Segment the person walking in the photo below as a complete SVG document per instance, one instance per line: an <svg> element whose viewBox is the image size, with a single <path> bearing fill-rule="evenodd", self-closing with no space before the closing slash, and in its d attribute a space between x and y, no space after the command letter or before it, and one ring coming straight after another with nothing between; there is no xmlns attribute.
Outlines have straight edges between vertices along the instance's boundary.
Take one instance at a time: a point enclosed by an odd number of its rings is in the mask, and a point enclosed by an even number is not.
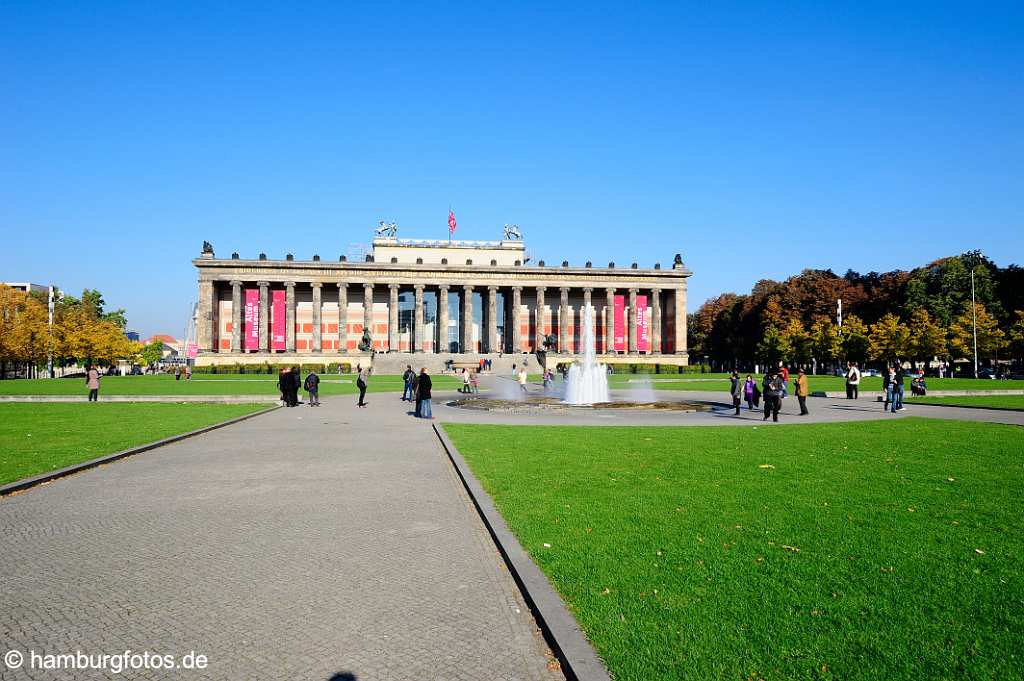
<svg viewBox="0 0 1024 681"><path fill-rule="evenodd" d="M286 406L290 406L290 389L291 373L286 368L282 368L279 373L279 378L277 386L281 395L281 402Z"/></svg>
<svg viewBox="0 0 1024 681"><path fill-rule="evenodd" d="M803 369L800 369L795 384L795 393L797 397L800 408L800 415L808 415L809 413L806 404L806 400L809 394L808 381L807 377Z"/></svg>
<svg viewBox="0 0 1024 681"><path fill-rule="evenodd" d="M861 373L856 363L850 362L848 366L847 378L846 382L847 386L847 399L859 399L859 384L861 380Z"/></svg>
<svg viewBox="0 0 1024 681"><path fill-rule="evenodd" d="M418 383L418 392L417 396L419 408L419 417L427 419L433 420L432 412L431 397L432 381L429 375L426 367L422 367Z"/></svg>
<svg viewBox="0 0 1024 681"><path fill-rule="evenodd" d="M764 416L762 420L767 421L770 415L774 422L778 422L778 417L783 397L783 382L781 376L777 371L772 373L766 373L763 383Z"/></svg>
<svg viewBox="0 0 1024 681"><path fill-rule="evenodd" d="M299 391L302 385L300 370L298 366L293 366L291 370L292 378L290 384L290 392L291 406L296 406L300 403L299 398Z"/></svg>
<svg viewBox="0 0 1024 681"><path fill-rule="evenodd" d="M95 365L87 365L85 379L88 392L88 402L94 402L98 401L98 394L100 387L100 383L101 375L98 369Z"/></svg>
<svg viewBox="0 0 1024 681"><path fill-rule="evenodd" d="M359 391L359 398L357 406L361 408L367 406L365 399L365 395L367 387L367 383L370 372L369 368L363 369L361 365L357 365L357 379L356 384Z"/></svg>
<svg viewBox="0 0 1024 681"><path fill-rule="evenodd" d="M463 385L460 392L467 394L471 392L470 383L471 379L467 368L463 368L462 373L462 377Z"/></svg>
<svg viewBox="0 0 1024 681"><path fill-rule="evenodd" d="M521 389L524 393L528 392L527 385L527 376L528 378L527 370L525 365L520 367L518 375L518 382Z"/></svg>
<svg viewBox="0 0 1024 681"><path fill-rule="evenodd" d="M180 365L176 365L175 370L175 379L176 381L180 381L181 375L181 367Z"/></svg>
<svg viewBox="0 0 1024 681"><path fill-rule="evenodd" d="M310 407L321 406L318 397L318 387L320 380L318 375L314 371L310 371L305 380L304 387L308 394Z"/></svg>
<svg viewBox="0 0 1024 681"><path fill-rule="evenodd" d="M748 406L748 411L752 411L754 407L754 392L756 389L756 383L750 374L748 374L744 382L743 390L744 398Z"/></svg>
<svg viewBox="0 0 1024 681"><path fill-rule="evenodd" d="M471 376L471 391L474 393L479 393L479 377L477 373L473 373Z"/></svg>
<svg viewBox="0 0 1024 681"><path fill-rule="evenodd" d="M730 378L731 384L730 392L732 397L733 406L735 409L735 415L740 415L740 408L745 384L740 378L738 372L733 371Z"/></svg>
<svg viewBox="0 0 1024 681"><path fill-rule="evenodd" d="M788 396L788 391L789 371L785 364L780 363L779 376L782 382L782 387L781 398L784 398Z"/></svg>
<svg viewBox="0 0 1024 681"><path fill-rule="evenodd" d="M411 368L411 365L408 365L403 375L404 387L402 397L402 401L413 401L415 396L413 384L416 374Z"/></svg>

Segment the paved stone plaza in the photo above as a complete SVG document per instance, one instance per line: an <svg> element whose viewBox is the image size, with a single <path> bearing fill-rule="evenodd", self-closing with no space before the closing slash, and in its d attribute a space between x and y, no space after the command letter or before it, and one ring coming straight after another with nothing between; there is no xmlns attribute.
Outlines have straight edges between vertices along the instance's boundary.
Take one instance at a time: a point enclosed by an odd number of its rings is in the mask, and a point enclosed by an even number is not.
<svg viewBox="0 0 1024 681"><path fill-rule="evenodd" d="M381 679L561 679L549 669L549 653L511 578L429 426L407 416L396 395L371 395L369 410L355 410L353 398L335 398L319 409L285 409L33 489L0 501L0 636L4 649L114 654L128 649L182 655L192 650L210 657L207 671L175 671L182 679L327 679L345 671L361 681ZM0 666L0 679L59 678L52 672L11 672ZM108 678L173 678L166 672L115 674ZM105 678L71 674L60 678Z"/></svg>
<svg viewBox="0 0 1024 681"><path fill-rule="evenodd" d="M209 669L174 672L189 679L558 679L550 654L499 555L428 424L411 418L397 394L370 394L370 408L358 410L351 395L329 397L322 408L285 409L0 499L0 637L5 649L116 654L128 649L181 656L193 650L210 658ZM623 425L763 425L759 414L723 408L696 414L606 410L515 415L454 409L435 399L435 413L441 420L485 423ZM811 417L797 417L795 399L784 401L784 423L830 422L922 416L1024 424L1024 413L915 405L894 417L870 399L810 398ZM54 672L0 669L0 679L56 679ZM724 401L726 394L662 391L658 398ZM109 674L109 678L171 678L167 671ZM504 378L488 377L484 385L499 393ZM71 674L65 678L105 678Z"/></svg>

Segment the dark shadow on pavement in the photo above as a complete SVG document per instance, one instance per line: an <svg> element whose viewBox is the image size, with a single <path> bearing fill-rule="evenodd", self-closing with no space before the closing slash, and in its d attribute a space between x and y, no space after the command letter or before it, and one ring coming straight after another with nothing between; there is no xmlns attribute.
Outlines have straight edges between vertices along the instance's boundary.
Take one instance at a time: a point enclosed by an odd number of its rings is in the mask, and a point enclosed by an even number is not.
<svg viewBox="0 0 1024 681"><path fill-rule="evenodd" d="M357 681L357 676L350 672L337 672L327 679L327 681Z"/></svg>

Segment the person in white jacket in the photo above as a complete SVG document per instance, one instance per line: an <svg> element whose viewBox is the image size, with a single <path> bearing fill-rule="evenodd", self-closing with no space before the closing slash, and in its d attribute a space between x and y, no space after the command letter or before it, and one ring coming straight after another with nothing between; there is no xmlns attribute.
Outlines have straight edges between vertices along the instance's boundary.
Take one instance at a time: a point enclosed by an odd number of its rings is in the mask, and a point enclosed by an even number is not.
<svg viewBox="0 0 1024 681"><path fill-rule="evenodd" d="M846 377L847 399L859 399L859 385L861 378L861 374L855 362L848 362L848 371Z"/></svg>

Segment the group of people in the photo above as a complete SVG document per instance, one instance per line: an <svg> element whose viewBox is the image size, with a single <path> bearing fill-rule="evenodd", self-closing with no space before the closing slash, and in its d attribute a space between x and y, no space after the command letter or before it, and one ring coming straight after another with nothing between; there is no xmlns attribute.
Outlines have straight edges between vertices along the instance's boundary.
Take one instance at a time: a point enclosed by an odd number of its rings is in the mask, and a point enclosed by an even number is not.
<svg viewBox="0 0 1024 681"><path fill-rule="evenodd" d="M747 374L745 379L741 379L739 373L734 371L730 378L731 384L730 391L736 416L741 414L741 402L746 401L749 411L753 411L763 400L763 418L764 422L770 417L777 423L783 400L788 395L789 371L783 364L776 369L768 370L763 376L760 386L751 374ZM807 376L801 368L794 382L794 389L800 409L801 416L810 414L806 403L809 392Z"/></svg>
<svg viewBox="0 0 1024 681"><path fill-rule="evenodd" d="M459 391L466 394L475 393L479 393L479 385L478 372L470 372L464 367L461 375L463 384Z"/></svg>
<svg viewBox="0 0 1024 681"><path fill-rule="evenodd" d="M432 380L426 367L421 368L419 375L408 365L403 375L404 385L402 400L415 402L414 416L418 418L433 419L432 412Z"/></svg>
<svg viewBox="0 0 1024 681"><path fill-rule="evenodd" d="M320 406L318 395L318 390L320 379L318 375L312 370L306 377L304 382L301 378L300 369L296 366L281 369L277 386L281 394L281 401L288 407L295 407L301 403L298 395L300 387L308 392L308 404L313 407Z"/></svg>

